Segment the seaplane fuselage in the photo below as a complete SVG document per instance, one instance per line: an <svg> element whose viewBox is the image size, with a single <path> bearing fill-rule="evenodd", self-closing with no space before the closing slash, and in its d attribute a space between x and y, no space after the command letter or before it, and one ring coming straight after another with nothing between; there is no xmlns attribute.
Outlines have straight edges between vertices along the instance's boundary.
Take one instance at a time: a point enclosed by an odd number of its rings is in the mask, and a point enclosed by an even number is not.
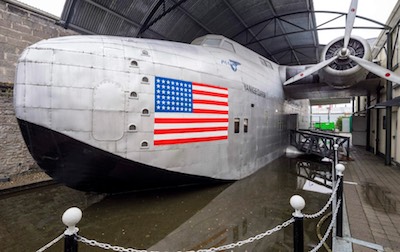
<svg viewBox="0 0 400 252"><path fill-rule="evenodd" d="M301 103L285 102L279 65L222 36L208 35L188 44L156 40L100 36L74 36L45 40L26 48L18 63L14 91L14 103L16 115L29 150L36 161L49 175L73 188L90 191L118 191L132 189L178 185L213 180L236 180L248 176L283 154L288 143L287 124L287 114L304 114L305 119L308 108Z"/></svg>

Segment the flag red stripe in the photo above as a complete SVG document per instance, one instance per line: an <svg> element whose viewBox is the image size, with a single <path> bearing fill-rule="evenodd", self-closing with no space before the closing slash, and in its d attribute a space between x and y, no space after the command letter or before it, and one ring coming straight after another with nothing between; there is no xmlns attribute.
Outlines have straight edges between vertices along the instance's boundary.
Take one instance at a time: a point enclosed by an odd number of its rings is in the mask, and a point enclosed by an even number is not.
<svg viewBox="0 0 400 252"><path fill-rule="evenodd" d="M223 122L228 122L228 118L155 118L155 123L197 123L204 123Z"/></svg>
<svg viewBox="0 0 400 252"><path fill-rule="evenodd" d="M194 86L198 86L207 87L223 90L228 90L228 88L227 88L216 86L211 85L202 83L198 83L192 82L193 87Z"/></svg>
<svg viewBox="0 0 400 252"><path fill-rule="evenodd" d="M161 145L180 144L188 143L203 142L219 140L224 140L228 139L228 136L216 136L214 137L210 137L192 138L179 139L163 140L156 140L154 141L154 145Z"/></svg>
<svg viewBox="0 0 400 252"><path fill-rule="evenodd" d="M205 95L211 96L218 97L228 98L228 94L224 94L211 92L199 90L192 90L193 95L194 94Z"/></svg>
<svg viewBox="0 0 400 252"><path fill-rule="evenodd" d="M165 134L184 133L189 133L202 132L221 131L227 131L228 129L228 127L210 127L206 128L186 128L178 129L180 128L170 129L156 129L154 130L154 134Z"/></svg>
<svg viewBox="0 0 400 252"><path fill-rule="evenodd" d="M226 110L217 110L201 109L193 109L194 114L195 113L206 114L204 113L209 114L228 114L228 111Z"/></svg>
<svg viewBox="0 0 400 252"><path fill-rule="evenodd" d="M215 105L228 106L228 102L223 102L211 100L194 99L193 98L193 103L196 104L206 104Z"/></svg>

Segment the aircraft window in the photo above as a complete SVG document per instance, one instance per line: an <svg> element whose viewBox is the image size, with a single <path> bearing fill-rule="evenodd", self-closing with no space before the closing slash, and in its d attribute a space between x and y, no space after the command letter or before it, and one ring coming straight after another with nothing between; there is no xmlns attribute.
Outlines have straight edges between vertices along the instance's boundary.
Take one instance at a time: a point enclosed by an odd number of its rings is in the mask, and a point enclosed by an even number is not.
<svg viewBox="0 0 400 252"><path fill-rule="evenodd" d="M221 43L221 39L206 39L203 43L203 45L214 47L219 47L220 43Z"/></svg>
<svg viewBox="0 0 400 252"><path fill-rule="evenodd" d="M227 41L224 41L222 45L222 48L230 51L235 52L233 44Z"/></svg>
<svg viewBox="0 0 400 252"><path fill-rule="evenodd" d="M149 146L148 142L147 141L143 141L140 143L140 147L143 148L148 148Z"/></svg>
<svg viewBox="0 0 400 252"><path fill-rule="evenodd" d="M130 65L131 63L131 67L138 67L138 62L133 60L134 61L131 61Z"/></svg>
<svg viewBox="0 0 400 252"><path fill-rule="evenodd" d="M136 125L132 124L130 125L129 126L129 131L136 131Z"/></svg>
<svg viewBox="0 0 400 252"><path fill-rule="evenodd" d="M130 98L138 98L138 96L136 92L131 92L130 94Z"/></svg>
<svg viewBox="0 0 400 252"><path fill-rule="evenodd" d="M142 79L142 83L146 83L146 85L149 81L148 77L143 77Z"/></svg>
<svg viewBox="0 0 400 252"><path fill-rule="evenodd" d="M246 117L244 120L244 133L247 133L248 131L248 120Z"/></svg>
<svg viewBox="0 0 400 252"><path fill-rule="evenodd" d="M261 64L271 69L273 69L272 64L266 60L262 58L260 58L260 60Z"/></svg>
<svg viewBox="0 0 400 252"><path fill-rule="evenodd" d="M234 118L234 133L239 133L240 131L240 118Z"/></svg>
<svg viewBox="0 0 400 252"><path fill-rule="evenodd" d="M143 109L142 111L142 115L149 115L149 110L147 109Z"/></svg>

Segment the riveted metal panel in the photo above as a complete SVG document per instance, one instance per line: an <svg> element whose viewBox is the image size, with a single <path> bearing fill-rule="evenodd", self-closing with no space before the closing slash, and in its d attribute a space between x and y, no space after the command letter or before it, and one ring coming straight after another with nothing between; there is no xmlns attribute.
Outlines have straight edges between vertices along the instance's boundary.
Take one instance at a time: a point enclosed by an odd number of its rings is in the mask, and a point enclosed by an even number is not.
<svg viewBox="0 0 400 252"><path fill-rule="evenodd" d="M124 92L118 84L111 82L103 82L98 86L94 89L93 96L93 136L96 140L100 140L111 141L121 139L124 133L124 116L125 96Z"/></svg>

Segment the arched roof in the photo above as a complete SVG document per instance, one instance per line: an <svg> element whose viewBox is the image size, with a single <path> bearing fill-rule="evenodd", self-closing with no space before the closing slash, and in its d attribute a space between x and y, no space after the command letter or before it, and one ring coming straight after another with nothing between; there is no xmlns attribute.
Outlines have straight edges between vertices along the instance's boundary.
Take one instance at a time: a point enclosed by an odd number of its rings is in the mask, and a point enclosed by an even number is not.
<svg viewBox="0 0 400 252"><path fill-rule="evenodd" d="M231 39L247 47L279 64L288 65L313 64L319 61L321 47L318 41L317 28L312 0L157 0L151 1L145 0L120 1L116 0L67 0L61 17L60 24L67 28L73 29L85 34L100 34L120 36L152 38L189 43L198 37L208 34L219 34Z"/></svg>

